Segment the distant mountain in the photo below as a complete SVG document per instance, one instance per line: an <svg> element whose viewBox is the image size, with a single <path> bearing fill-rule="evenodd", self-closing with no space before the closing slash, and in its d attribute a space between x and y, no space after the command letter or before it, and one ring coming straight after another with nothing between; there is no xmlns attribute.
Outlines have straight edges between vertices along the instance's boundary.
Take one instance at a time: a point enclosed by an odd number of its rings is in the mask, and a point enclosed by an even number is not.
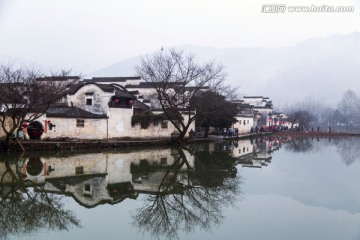
<svg viewBox="0 0 360 240"><path fill-rule="evenodd" d="M330 37L307 40L292 47L282 48L232 48L220 49L209 47L192 46L187 45L177 47L182 49L186 52L194 53L201 60L207 60L214 59L222 62L225 67L228 74L228 82L233 84L240 85L241 94L248 95L262 95L270 97L274 102L275 105L282 105L291 102L301 100L310 96L323 102L331 106L335 106L340 99L344 91L351 88L355 91L360 88L360 33L356 32L348 35L335 35ZM135 57L111 65L105 68L86 75L89 76L134 76L134 67L139 61L140 57Z"/></svg>

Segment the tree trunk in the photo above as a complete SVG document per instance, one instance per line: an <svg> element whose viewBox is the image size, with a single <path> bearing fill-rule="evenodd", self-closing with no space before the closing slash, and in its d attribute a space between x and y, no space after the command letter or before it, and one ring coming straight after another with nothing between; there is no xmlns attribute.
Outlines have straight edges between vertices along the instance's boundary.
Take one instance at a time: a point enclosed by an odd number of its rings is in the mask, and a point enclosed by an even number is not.
<svg viewBox="0 0 360 240"><path fill-rule="evenodd" d="M205 129L204 138L207 138L209 134L209 126L206 126Z"/></svg>
<svg viewBox="0 0 360 240"><path fill-rule="evenodd" d="M8 151L10 147L10 139L11 135L6 135L6 137L4 141L3 140L4 147L4 151Z"/></svg>

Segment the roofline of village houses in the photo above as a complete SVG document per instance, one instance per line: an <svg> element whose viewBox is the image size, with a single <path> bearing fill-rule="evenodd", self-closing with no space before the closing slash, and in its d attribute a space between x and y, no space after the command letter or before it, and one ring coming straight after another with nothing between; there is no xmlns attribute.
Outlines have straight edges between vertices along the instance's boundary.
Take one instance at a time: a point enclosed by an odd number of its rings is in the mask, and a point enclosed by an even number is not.
<svg viewBox="0 0 360 240"><path fill-rule="evenodd" d="M41 119L37 120L45 127L42 127L48 131L48 135L61 136L61 126L67 127L66 132L75 136L81 138L86 130L80 130L77 128L86 127L88 120L88 125L95 135L87 134L86 138L97 138L96 134L99 134L99 138L143 136L150 137L151 133L157 136L170 136L170 132L177 131L172 127L168 127L167 130L162 127L156 126L151 126L151 128L156 128L156 131L147 131L130 125L129 124L135 108L144 112L147 108L156 114L163 114L162 108L156 105L148 98L143 96L150 96L147 91L153 87L151 84L144 81L138 76L124 77L95 77L91 79L82 79L78 76L69 76L68 79L74 79L79 80L69 88L63 99L63 105L52 105ZM262 110L268 110L264 113L271 115L273 107L269 97L257 96L244 96L243 99L234 102L239 103L239 114L236 115L238 122L243 118L253 118L253 122L245 122L237 127L244 128L240 133L245 133L250 131L250 127L258 126L258 120ZM196 112L186 107L178 108L184 119L194 115ZM66 80L66 77L45 77L38 80L41 81L47 81ZM247 101L255 98L260 98L265 105L257 105L250 101ZM173 86L185 84L181 82L174 82ZM77 121L75 126L73 122L69 122L71 118ZM252 111L248 113L240 112L247 109ZM195 129L195 122L188 129ZM44 126L50 122L52 127ZM111 103L114 99L119 102ZM199 89L208 89L206 86ZM106 128L106 134L98 131L105 131ZM100 122L102 118L106 122ZM130 85L127 81L133 82ZM266 122L266 126L271 123ZM127 89L136 89L130 91ZM63 135L67 135L64 131Z"/></svg>

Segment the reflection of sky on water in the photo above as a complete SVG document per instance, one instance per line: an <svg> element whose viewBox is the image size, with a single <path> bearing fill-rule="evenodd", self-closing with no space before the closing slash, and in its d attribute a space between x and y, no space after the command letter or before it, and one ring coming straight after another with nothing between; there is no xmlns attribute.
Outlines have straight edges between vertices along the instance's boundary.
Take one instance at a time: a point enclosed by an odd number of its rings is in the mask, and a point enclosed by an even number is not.
<svg viewBox="0 0 360 240"><path fill-rule="evenodd" d="M287 151L279 151L274 153L272 163L266 168L262 168L261 171L253 171L253 169L244 169L239 173L246 179L243 187L244 193L259 194L274 194L292 198L307 205L318 206L334 210L342 210L354 213L360 213L360 207L359 203L360 195L360 174L360 162L356 161L352 165L348 166L342 161L335 146L331 145L320 147L315 151L295 154Z"/></svg>

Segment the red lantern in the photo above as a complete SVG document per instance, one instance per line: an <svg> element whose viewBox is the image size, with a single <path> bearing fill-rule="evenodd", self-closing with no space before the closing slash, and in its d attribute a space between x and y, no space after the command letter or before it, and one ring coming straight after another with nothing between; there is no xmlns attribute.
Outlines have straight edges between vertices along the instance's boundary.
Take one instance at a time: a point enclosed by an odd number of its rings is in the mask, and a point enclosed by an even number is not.
<svg viewBox="0 0 360 240"><path fill-rule="evenodd" d="M27 123L23 123L23 127L25 128L29 126L28 125Z"/></svg>

